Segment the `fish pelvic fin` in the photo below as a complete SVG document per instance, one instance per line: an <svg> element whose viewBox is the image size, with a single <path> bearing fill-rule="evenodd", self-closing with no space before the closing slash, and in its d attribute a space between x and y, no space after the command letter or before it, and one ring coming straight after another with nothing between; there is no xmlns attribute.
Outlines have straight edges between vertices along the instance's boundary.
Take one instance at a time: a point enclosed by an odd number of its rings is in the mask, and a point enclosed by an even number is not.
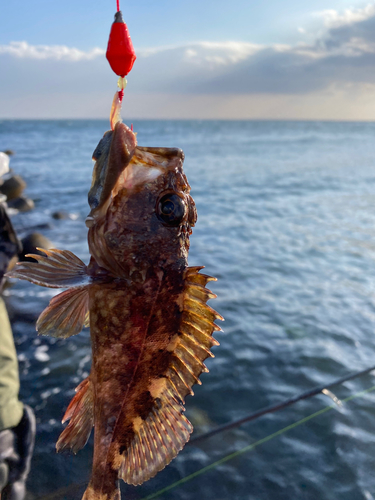
<svg viewBox="0 0 375 500"><path fill-rule="evenodd" d="M159 378L151 380L149 391L155 402L154 408L145 420L140 417L135 418L133 422L134 437L130 445L122 455L118 454L117 459L121 460L119 471L119 477L129 484L139 485L153 477L168 464L175 457L188 441L193 430L191 423L184 415L184 399L187 394L193 394L192 387L195 383L200 384L199 375L208 371L203 362L209 356L214 357L209 348L219 343L212 337L213 332L221 329L213 321L224 318L206 304L209 299L217 297L204 286L209 282L216 279L198 272L202 267L190 267L185 272L185 284L183 294L183 313L179 332L172 338L168 350L173 351L172 361L165 374Z"/></svg>
<svg viewBox="0 0 375 500"><path fill-rule="evenodd" d="M81 286L89 282L89 278L86 265L76 256L71 251L54 249L49 250L38 248L45 255L28 254L27 256L39 261L37 262L26 262L18 263L16 267L5 276L26 280L38 285L51 288L66 288L72 286Z"/></svg>
<svg viewBox="0 0 375 500"><path fill-rule="evenodd" d="M56 444L56 451L60 452L66 449L70 449L75 454L84 447L88 440L94 424L94 412L93 393L89 376L80 383L76 389L76 393L68 407L61 423L71 420L68 425L61 434Z"/></svg>
<svg viewBox="0 0 375 500"><path fill-rule="evenodd" d="M72 287L52 298L48 306L40 315L36 324L36 329L40 335L47 335L60 338L67 338L77 334L85 327L89 325L89 299L88 286Z"/></svg>

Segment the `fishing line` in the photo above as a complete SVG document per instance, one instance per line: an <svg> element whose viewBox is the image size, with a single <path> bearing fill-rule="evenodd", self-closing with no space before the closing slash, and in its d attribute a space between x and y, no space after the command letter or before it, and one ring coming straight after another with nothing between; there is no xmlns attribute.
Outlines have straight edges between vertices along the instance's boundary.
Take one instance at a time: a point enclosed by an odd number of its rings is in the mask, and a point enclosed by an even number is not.
<svg viewBox="0 0 375 500"><path fill-rule="evenodd" d="M237 451L232 453L193 473L150 495L141 499L142 500L151 500L158 497L163 494L205 473L230 460L256 448L257 447L307 422L318 416L323 414L335 408L337 405L330 405L316 412L265 437ZM342 402L347 402L356 398L362 396L375 390L375 385L370 388L343 399Z"/></svg>

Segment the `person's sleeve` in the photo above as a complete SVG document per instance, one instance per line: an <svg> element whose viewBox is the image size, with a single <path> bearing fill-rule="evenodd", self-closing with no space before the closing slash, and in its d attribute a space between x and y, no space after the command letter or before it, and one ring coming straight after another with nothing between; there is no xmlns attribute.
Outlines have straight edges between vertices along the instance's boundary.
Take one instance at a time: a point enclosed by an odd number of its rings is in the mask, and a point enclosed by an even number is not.
<svg viewBox="0 0 375 500"><path fill-rule="evenodd" d="M0 297L0 431L9 428L17 426L22 418L23 412L23 405L18 399L18 395L20 386L19 381L18 362L11 328L8 316L4 302Z"/></svg>

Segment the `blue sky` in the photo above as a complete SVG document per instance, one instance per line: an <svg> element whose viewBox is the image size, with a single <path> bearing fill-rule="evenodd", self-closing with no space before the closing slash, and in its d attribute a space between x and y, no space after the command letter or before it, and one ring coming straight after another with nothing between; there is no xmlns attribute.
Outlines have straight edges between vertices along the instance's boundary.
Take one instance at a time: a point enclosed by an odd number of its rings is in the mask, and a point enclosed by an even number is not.
<svg viewBox="0 0 375 500"><path fill-rule="evenodd" d="M305 1L289 0L264 2L239 0L191 0L187 2L164 0L153 2L140 0L120 3L138 55L124 99L124 116L148 118L220 118L335 119L375 119L375 2L325 0ZM117 80L103 56L116 7L116 0L96 1L71 1L21 0L17 2L1 2L2 24L0 31L0 118L107 117Z"/></svg>
<svg viewBox="0 0 375 500"><path fill-rule="evenodd" d="M223 42L230 40L257 43L293 43L302 39L297 27L313 25L312 13L330 9L344 10L364 3L342 0L303 0L270 0L262 2L258 0L191 0L187 1L171 0L146 1L140 0L131 2L122 0L120 4L124 17L130 28L135 45L142 48L199 41ZM5 44L13 40L25 40L32 44L67 45L86 50L96 46L104 47L107 41L109 27L116 9L116 0L82 0L78 1L68 0L62 1L40 0L7 2L3 0L1 10L3 19L7 19L0 29L0 43Z"/></svg>

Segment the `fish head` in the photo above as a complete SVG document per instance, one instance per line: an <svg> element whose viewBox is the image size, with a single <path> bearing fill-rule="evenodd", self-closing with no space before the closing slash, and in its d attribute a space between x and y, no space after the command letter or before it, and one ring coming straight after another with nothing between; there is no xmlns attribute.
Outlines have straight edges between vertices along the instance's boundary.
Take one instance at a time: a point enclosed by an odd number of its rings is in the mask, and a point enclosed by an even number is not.
<svg viewBox="0 0 375 500"><path fill-rule="evenodd" d="M178 269L186 267L190 235L197 219L195 204L190 194L190 187L183 170L184 155L182 150L174 148L150 148L137 146L135 134L125 125L119 122L112 131L106 133L94 152L95 165L92 185L88 195L91 211L85 223L89 226L89 244L90 252L97 264L111 273L134 280L144 280L150 269L171 267Z"/></svg>

